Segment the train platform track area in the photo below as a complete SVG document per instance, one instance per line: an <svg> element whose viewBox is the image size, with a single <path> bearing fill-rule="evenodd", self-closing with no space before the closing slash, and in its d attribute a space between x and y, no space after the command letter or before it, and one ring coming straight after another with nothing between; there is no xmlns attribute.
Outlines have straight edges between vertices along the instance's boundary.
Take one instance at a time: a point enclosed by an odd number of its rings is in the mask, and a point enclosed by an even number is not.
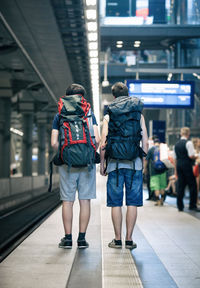
<svg viewBox="0 0 200 288"><path fill-rule="evenodd" d="M92 201L91 217L86 236L89 245L89 249L77 249L79 206L78 201L75 202L73 220L73 249L66 249L58 248L58 243L64 235L61 210L60 206L14 250L0 263L0 288L7 288L69 288L101 288L130 288L200 288L200 219L196 212L178 212L175 203L175 199L167 199L163 207L154 206L154 201L146 201L146 194L144 190L144 206L138 209L138 216L136 226L133 233L133 239L137 244L137 248L132 251L124 248L125 224L125 217L123 217L123 249L113 249L108 247L108 243L114 238L110 208L106 208L106 178L98 175L97 180L97 199ZM127 210L124 206L123 216Z"/></svg>

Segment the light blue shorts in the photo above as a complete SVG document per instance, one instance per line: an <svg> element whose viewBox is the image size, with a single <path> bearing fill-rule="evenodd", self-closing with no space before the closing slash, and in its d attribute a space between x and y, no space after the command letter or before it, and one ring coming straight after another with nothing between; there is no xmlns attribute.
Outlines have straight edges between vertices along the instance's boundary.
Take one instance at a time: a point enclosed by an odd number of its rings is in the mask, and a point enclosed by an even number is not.
<svg viewBox="0 0 200 288"><path fill-rule="evenodd" d="M93 170L88 171L88 168L86 167L77 168L71 167L69 173L68 171L68 167L65 165L61 165L63 166L59 166L60 184L60 199L63 201L68 201L72 202L75 201L76 197L76 191L78 191L78 199L82 200L95 199L96 197L96 166L94 165L92 169Z"/></svg>

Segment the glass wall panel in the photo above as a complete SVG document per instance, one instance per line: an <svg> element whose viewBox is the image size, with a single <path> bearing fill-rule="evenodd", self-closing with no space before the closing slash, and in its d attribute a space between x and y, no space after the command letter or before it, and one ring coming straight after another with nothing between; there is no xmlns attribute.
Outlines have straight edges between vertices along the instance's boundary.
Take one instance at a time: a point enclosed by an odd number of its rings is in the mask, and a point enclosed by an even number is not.
<svg viewBox="0 0 200 288"><path fill-rule="evenodd" d="M145 25L162 24L183 25L185 24L196 25L200 24L200 0L100 0L100 13L101 25Z"/></svg>
<svg viewBox="0 0 200 288"><path fill-rule="evenodd" d="M181 41L181 45L182 65L180 66L189 68L192 67L200 67L200 39L189 39L185 40L183 40Z"/></svg>

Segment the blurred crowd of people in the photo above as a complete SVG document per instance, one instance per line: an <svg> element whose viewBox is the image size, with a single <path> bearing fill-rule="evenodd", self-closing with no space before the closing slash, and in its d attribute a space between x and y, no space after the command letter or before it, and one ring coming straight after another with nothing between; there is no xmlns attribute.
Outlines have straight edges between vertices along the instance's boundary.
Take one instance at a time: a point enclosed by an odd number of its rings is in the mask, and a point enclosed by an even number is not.
<svg viewBox="0 0 200 288"><path fill-rule="evenodd" d="M156 206L162 206L167 196L176 197L177 199L177 207L179 211L184 211L184 199L186 186L189 190L189 209L196 212L200 212L198 205L200 205L199 195L200 185L200 138L190 138L190 130L187 126L180 129L180 138L175 145L173 151L170 151L166 144L162 144L157 136L153 136L149 141L149 150L144 165L144 173L148 191L148 200L154 200Z"/></svg>

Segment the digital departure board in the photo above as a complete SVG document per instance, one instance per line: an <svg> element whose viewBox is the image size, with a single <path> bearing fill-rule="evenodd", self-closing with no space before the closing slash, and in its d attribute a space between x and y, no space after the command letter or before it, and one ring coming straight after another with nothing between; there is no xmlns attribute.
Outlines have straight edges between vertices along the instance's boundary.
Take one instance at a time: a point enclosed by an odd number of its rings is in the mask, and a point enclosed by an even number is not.
<svg viewBox="0 0 200 288"><path fill-rule="evenodd" d="M142 99L144 103L144 107L148 108L194 108L194 82L184 81L171 82L165 81L167 82L161 82L157 81L155 82L145 81L141 81L127 80L127 86L129 91L129 95L132 96L138 97Z"/></svg>

